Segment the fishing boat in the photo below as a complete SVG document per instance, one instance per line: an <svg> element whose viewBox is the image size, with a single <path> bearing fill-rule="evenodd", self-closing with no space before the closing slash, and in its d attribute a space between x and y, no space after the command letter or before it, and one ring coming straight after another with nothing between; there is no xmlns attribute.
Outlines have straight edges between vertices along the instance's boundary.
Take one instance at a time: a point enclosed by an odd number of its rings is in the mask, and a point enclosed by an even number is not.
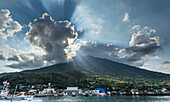
<svg viewBox="0 0 170 102"><path fill-rule="evenodd" d="M19 94L11 95L7 95L6 98L9 99L15 98L16 99L23 99L27 98L31 99L29 98L34 98L34 96L31 96L25 95L25 92L20 92Z"/></svg>
<svg viewBox="0 0 170 102"><path fill-rule="evenodd" d="M0 102L43 102L42 101L42 99L14 99L11 101L11 99L4 99L0 100Z"/></svg>
<svg viewBox="0 0 170 102"><path fill-rule="evenodd" d="M33 98L35 97L31 96L25 95L25 92L21 92L17 94L15 94L18 86L16 84L16 87L13 95L10 95L9 92L9 88L8 90L9 84L9 82L5 81L3 83L4 85L3 90L0 90L0 102L21 102L19 101L26 102L42 102L42 100L37 100Z"/></svg>
<svg viewBox="0 0 170 102"><path fill-rule="evenodd" d="M105 93L97 93L97 96L107 96L107 94Z"/></svg>
<svg viewBox="0 0 170 102"><path fill-rule="evenodd" d="M0 90L0 97L2 98L7 96L9 92L8 90Z"/></svg>

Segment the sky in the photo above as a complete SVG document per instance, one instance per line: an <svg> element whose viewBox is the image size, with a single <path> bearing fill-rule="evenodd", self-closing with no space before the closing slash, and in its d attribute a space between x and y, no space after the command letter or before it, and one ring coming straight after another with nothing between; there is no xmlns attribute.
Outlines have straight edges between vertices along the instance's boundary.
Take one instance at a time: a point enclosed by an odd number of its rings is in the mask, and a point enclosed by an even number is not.
<svg viewBox="0 0 170 102"><path fill-rule="evenodd" d="M24 70L29 70L51 65L58 63L65 63L70 61L74 61L73 58L78 57L82 59L88 55L96 57L108 59L113 61L130 65L149 70L170 74L170 28L170 15L169 10L170 12L169 0L143 0L139 1L135 0L1 0L0 3L0 73L9 72L16 72Z"/></svg>

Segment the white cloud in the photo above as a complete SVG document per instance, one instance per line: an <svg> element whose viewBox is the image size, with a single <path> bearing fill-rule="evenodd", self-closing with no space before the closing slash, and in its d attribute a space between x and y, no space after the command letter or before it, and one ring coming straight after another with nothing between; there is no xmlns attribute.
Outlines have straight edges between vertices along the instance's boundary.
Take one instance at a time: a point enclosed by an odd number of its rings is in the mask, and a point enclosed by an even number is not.
<svg viewBox="0 0 170 102"><path fill-rule="evenodd" d="M18 22L13 20L11 14L10 16L10 11L7 9L1 9L0 12L0 38L4 40L7 40L7 37L13 37L14 33L20 31L21 31L22 27Z"/></svg>
<svg viewBox="0 0 170 102"><path fill-rule="evenodd" d="M134 25L132 28L132 30L139 30L141 27L141 25Z"/></svg>
<svg viewBox="0 0 170 102"><path fill-rule="evenodd" d="M159 46L161 42L159 37L150 37L151 33L155 33L156 32L155 29L149 29L147 26L145 27L141 30L140 30L136 33L133 34L131 38L131 41L129 43L130 48L132 46L148 46L146 45L151 44L155 43Z"/></svg>
<svg viewBox="0 0 170 102"><path fill-rule="evenodd" d="M122 21L124 22L128 22L129 20L129 14L127 13L126 12Z"/></svg>
<svg viewBox="0 0 170 102"><path fill-rule="evenodd" d="M162 64L157 65L153 68L152 69L156 71L164 70L170 68L170 61L165 61L161 63Z"/></svg>
<svg viewBox="0 0 170 102"><path fill-rule="evenodd" d="M125 58L128 63L132 63L137 65L141 65L142 66L145 62L146 61L151 58L153 59L157 59L160 57L156 55L155 52L162 49L161 45L161 41L159 37L158 36L154 37L149 36L152 35L150 34L157 32L153 29L150 29L150 28L146 26L147 27L144 27L140 29L138 29L138 32L133 34L129 43L129 47L124 50L122 51L124 52L119 52L121 53L118 55L122 55L120 54L123 53L125 57ZM139 25L135 27L140 27L140 25Z"/></svg>

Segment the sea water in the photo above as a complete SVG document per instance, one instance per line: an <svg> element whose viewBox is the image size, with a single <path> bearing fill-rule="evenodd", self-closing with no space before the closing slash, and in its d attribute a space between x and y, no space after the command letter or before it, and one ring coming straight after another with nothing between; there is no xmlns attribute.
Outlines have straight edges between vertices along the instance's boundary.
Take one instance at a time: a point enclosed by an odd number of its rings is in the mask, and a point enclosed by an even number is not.
<svg viewBox="0 0 170 102"><path fill-rule="evenodd" d="M40 99L44 100L41 102L170 102L170 96L102 96L104 97L96 96L92 96L88 97L82 96L70 97L72 96L58 96L56 97L45 97Z"/></svg>

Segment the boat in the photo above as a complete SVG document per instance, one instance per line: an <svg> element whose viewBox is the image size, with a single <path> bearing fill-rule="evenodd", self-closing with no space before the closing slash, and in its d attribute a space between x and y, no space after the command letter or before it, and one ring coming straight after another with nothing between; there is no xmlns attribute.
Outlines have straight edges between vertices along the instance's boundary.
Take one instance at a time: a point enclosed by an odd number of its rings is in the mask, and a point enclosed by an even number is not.
<svg viewBox="0 0 170 102"><path fill-rule="evenodd" d="M15 99L32 99L35 97L33 96L25 95L25 92L21 92L17 94L11 95L7 94L10 92L7 90L0 90L0 96L1 98L0 99L4 99L8 100Z"/></svg>
<svg viewBox="0 0 170 102"><path fill-rule="evenodd" d="M34 100L34 96L31 96L25 95L25 92L21 92L17 94L15 94L18 86L17 84L13 95L9 95L9 91L8 86L9 88L9 82L5 81L3 83L4 85L3 90L0 90L0 102L42 102L42 99L37 99L39 100L35 99Z"/></svg>
<svg viewBox="0 0 170 102"><path fill-rule="evenodd" d="M107 93L108 96L111 96L111 92L109 90Z"/></svg>
<svg viewBox="0 0 170 102"><path fill-rule="evenodd" d="M54 96L58 96L58 94L54 94Z"/></svg>
<svg viewBox="0 0 170 102"><path fill-rule="evenodd" d="M105 93L97 93L97 96L107 96L107 94Z"/></svg>
<svg viewBox="0 0 170 102"><path fill-rule="evenodd" d="M34 96L31 96L25 95L25 92L20 92L19 94L13 95L7 95L6 98L9 99L13 99L11 98L16 99L25 99L26 98L31 99L32 98L33 100Z"/></svg>
<svg viewBox="0 0 170 102"><path fill-rule="evenodd" d="M0 97L2 98L7 96L9 92L8 90L0 90Z"/></svg>
<svg viewBox="0 0 170 102"><path fill-rule="evenodd" d="M99 96L106 96L108 95L104 92L106 92L105 89L101 88L96 88L94 89L99 91L100 92L95 95Z"/></svg>
<svg viewBox="0 0 170 102"><path fill-rule="evenodd" d="M72 92L72 97L75 97L76 95L76 93L74 92Z"/></svg>
<svg viewBox="0 0 170 102"><path fill-rule="evenodd" d="M28 98L30 99L13 99L12 102L43 102L43 100L41 99L32 99ZM0 102L11 102L11 99L1 99Z"/></svg>

